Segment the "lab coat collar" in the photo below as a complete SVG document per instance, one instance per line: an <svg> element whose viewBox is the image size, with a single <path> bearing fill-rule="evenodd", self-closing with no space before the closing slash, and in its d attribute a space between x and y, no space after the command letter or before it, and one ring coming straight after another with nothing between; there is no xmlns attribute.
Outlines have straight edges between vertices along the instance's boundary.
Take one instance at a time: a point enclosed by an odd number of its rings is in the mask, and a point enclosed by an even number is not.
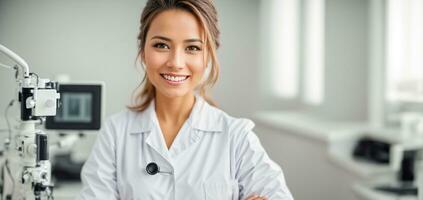
<svg viewBox="0 0 423 200"><path fill-rule="evenodd" d="M195 96L196 100L194 106L188 119L188 123L190 123L191 127L194 129L204 132L218 133L223 131L223 127L224 125L223 120L223 116L220 110L210 105L201 97L201 96L197 95ZM156 114L155 109L155 104L153 99L149 106L142 112L137 112L135 119L132 123L130 127L130 133L133 134L147 133L151 131L153 127L156 122L158 123Z"/></svg>
<svg viewBox="0 0 423 200"><path fill-rule="evenodd" d="M129 129L130 134L139 134L151 132L152 128L154 124L154 120L152 120L156 118L154 107L155 109L154 101L153 99L150 104L144 111L135 113L135 119L130 126L130 131Z"/></svg>
<svg viewBox="0 0 423 200"><path fill-rule="evenodd" d="M192 110L190 117L188 118L188 122L191 124L192 128L200 131L207 132L218 133L223 131L223 121L222 116L223 118L221 111L207 103L201 96L197 95L196 96L196 101Z"/></svg>
<svg viewBox="0 0 423 200"><path fill-rule="evenodd" d="M222 132L222 128L223 124L219 110L209 105L204 99L196 95L196 100L193 108L187 120L181 129L188 128L196 131L180 130L178 137L175 140L169 152L166 146L164 138L161 134L156 134L161 132L159 122L156 114L154 101L151 102L147 109L143 112L139 112L134 122L133 122L131 134L134 135L146 133L145 142L166 160L170 162L172 157L183 151L197 141L203 136L203 133L217 133Z"/></svg>

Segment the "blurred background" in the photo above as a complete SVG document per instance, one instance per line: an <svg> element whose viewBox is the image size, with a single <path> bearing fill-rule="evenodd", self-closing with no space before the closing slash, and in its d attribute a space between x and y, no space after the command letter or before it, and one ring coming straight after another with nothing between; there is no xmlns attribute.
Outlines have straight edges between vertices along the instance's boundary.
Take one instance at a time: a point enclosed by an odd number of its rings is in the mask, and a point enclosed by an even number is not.
<svg viewBox="0 0 423 200"><path fill-rule="evenodd" d="M256 124L255 131L271 157L283 168L288 186L296 199L343 200L366 199L417 199L416 188L419 181L423 182L420 169L423 129L423 0L216 0L221 31L221 46L218 52L221 68L220 79L211 94L222 109L233 116L251 118ZM105 85L105 116L121 111L131 102L131 96L142 77L136 60L139 17L146 0L105 1L93 0L56 1L52 0L25 1L21 0L0 0L0 43L17 53L29 63L30 70L45 78L69 77L71 81L103 81ZM0 67L0 108L2 112L15 94L16 87L13 71ZM72 162L83 162L89 154L96 135L96 131L90 131L70 149ZM71 181L67 180L57 188L58 199L72 199L80 187L78 180ZM0 117L0 129L7 129L3 113ZM8 63L8 59L0 54L0 63Z"/></svg>

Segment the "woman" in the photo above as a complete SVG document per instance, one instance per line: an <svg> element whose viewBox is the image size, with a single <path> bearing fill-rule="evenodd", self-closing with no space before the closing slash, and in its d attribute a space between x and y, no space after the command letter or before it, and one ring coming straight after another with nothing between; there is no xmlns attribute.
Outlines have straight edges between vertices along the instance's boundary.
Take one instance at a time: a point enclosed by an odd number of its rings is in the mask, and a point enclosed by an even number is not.
<svg viewBox="0 0 423 200"><path fill-rule="evenodd" d="M81 174L83 186L79 199L125 199L190 200L213 199L217 200L234 199L250 200L277 199L289 200L293 199L286 185L281 168L270 160L252 129L254 125L250 120L233 118L215 107L213 102L206 95L206 90L216 82L219 68L215 51L219 45L219 31L217 25L217 14L212 0L149 0L142 12L139 39L139 56L146 73L143 87L137 97L137 104L124 111L109 118L98 137L91 154L85 164Z"/></svg>

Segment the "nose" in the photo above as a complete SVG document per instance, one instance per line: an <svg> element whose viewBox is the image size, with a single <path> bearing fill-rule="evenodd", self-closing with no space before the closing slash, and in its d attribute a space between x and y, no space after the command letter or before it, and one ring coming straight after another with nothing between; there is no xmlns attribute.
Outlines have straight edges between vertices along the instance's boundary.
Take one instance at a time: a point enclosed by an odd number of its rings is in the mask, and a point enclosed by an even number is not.
<svg viewBox="0 0 423 200"><path fill-rule="evenodd" d="M167 62L167 66L170 68L182 69L184 67L185 63L184 51L183 50L175 49L171 51L170 56Z"/></svg>

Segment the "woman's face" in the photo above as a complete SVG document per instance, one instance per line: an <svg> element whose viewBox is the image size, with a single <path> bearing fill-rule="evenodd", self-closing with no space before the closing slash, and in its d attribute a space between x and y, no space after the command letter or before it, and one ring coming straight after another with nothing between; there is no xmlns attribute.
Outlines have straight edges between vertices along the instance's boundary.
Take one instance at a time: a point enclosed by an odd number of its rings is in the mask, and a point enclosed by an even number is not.
<svg viewBox="0 0 423 200"><path fill-rule="evenodd" d="M194 89L199 85L202 79L206 65L206 60L205 56L207 52L202 38L202 27L194 16L188 12L174 9L160 12L153 20L148 31L143 55L141 55L145 63L148 77L151 82L155 87L158 94L171 98L184 96L193 94Z"/></svg>

